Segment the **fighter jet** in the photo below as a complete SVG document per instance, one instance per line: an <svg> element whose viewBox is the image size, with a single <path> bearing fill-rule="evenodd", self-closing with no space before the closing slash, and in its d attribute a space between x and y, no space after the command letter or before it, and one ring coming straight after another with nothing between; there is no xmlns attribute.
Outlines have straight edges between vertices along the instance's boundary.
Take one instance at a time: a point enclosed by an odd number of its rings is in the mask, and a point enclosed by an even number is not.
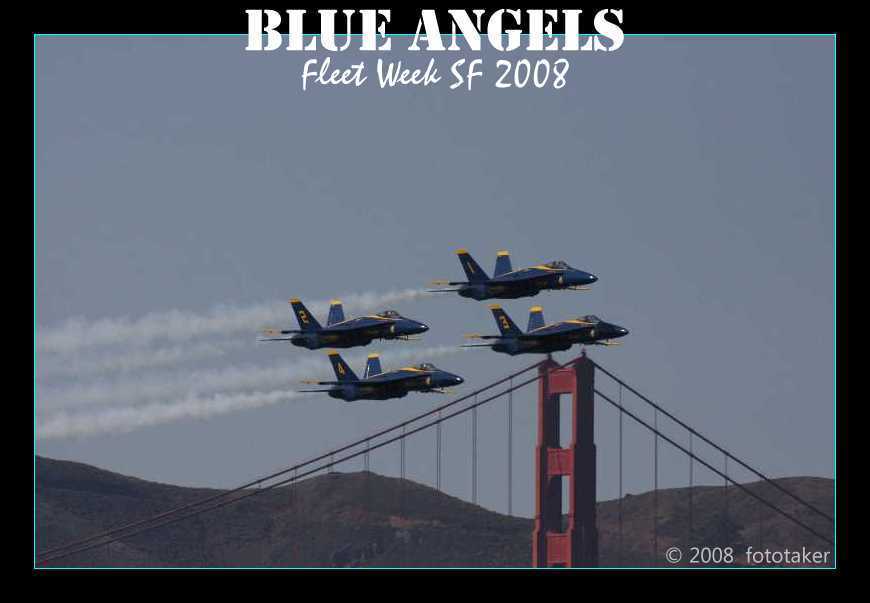
<svg viewBox="0 0 870 603"><path fill-rule="evenodd" d="M547 325L544 320L542 306L531 307L527 332L523 333L499 305L490 305L491 310L501 333L500 335L490 335L470 334L465 336L470 339L490 340L494 343L468 344L462 347L491 347L494 351L511 355L534 353L549 353L567 350L574 344L599 345L619 345L611 339L625 336L630 331L620 326L605 322L593 315L584 316L580 318L567 320Z"/></svg>
<svg viewBox="0 0 870 603"><path fill-rule="evenodd" d="M332 300L329 311L326 327L322 327L315 318L298 298L293 298L289 302L299 324L299 329L280 330L271 328L264 330L258 341L288 341L294 345L312 350L325 347L346 348L368 345L373 339L396 340L410 340L427 331L429 327L424 323L409 319L392 310L388 310L372 315L346 319L344 315L342 303L338 300Z"/></svg>
<svg viewBox="0 0 870 603"><path fill-rule="evenodd" d="M517 270L512 269L509 253L505 251L498 251L494 271L494 275L491 279L464 248L456 251L468 281L453 281L435 280L432 284L438 286L446 285L454 288L428 290L432 292L457 292L460 296L477 300L496 299L513 299L538 295L541 290L586 290L585 286L595 282L599 279L593 274L572 267L563 261L555 261Z"/></svg>
<svg viewBox="0 0 870 603"><path fill-rule="evenodd" d="M445 388L456 386L464 382L462 377L442 370L429 363L425 363L383 372L378 354L369 354L363 379L358 378L336 350L328 353L337 381L302 381L307 384L331 386L327 389L299 390L303 392L325 392L331 397L349 402L357 400L382 400L405 397L408 393L414 391L424 393L446 393Z"/></svg>

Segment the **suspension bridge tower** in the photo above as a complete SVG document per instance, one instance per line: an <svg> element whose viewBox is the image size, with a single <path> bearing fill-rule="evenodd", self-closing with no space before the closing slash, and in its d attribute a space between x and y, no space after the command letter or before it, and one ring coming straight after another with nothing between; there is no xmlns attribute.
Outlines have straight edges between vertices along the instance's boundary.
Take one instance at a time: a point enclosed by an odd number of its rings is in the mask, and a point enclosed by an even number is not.
<svg viewBox="0 0 870 603"><path fill-rule="evenodd" d="M598 565L598 539L596 523L596 450L594 440L594 364L584 354L563 369L550 358L539 366L538 439L536 450L536 508L532 548L533 567L589 567ZM571 442L564 448L560 442L560 397L563 393L571 395ZM567 527L563 531L562 486L564 478L569 481Z"/></svg>

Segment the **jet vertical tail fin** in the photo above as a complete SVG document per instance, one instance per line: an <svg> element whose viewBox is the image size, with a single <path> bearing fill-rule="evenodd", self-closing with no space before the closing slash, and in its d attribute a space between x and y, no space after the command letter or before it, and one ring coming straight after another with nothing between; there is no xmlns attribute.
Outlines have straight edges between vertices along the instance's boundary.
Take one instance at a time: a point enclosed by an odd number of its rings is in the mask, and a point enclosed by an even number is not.
<svg viewBox="0 0 870 603"><path fill-rule="evenodd" d="M322 330L319 323L298 298L292 298L289 302L296 317L302 332Z"/></svg>
<svg viewBox="0 0 870 603"><path fill-rule="evenodd" d="M337 351L332 350L328 354L334 370L336 377L339 382L349 382L358 381L358 378L349 366L343 359Z"/></svg>
<svg viewBox="0 0 870 603"><path fill-rule="evenodd" d="M543 315L543 311L542 307L538 305L539 306L533 306L530 310L528 325L527 331L531 331L545 326L545 321Z"/></svg>
<svg viewBox="0 0 870 603"><path fill-rule="evenodd" d="M520 335L522 332L503 309L498 305L494 304L489 306L493 314L502 336L513 336Z"/></svg>
<svg viewBox="0 0 870 603"><path fill-rule="evenodd" d="M339 300L332 300L330 303L330 307L327 322L327 327L345 321L342 302Z"/></svg>
<svg viewBox="0 0 870 603"><path fill-rule="evenodd" d="M381 366L380 359L378 354L374 353L369 355L367 360L366 367L364 375L364 379L378 375L383 372Z"/></svg>
<svg viewBox="0 0 870 603"><path fill-rule="evenodd" d="M495 265L494 276L497 277L512 271L512 267L509 252L503 249L502 251L498 251Z"/></svg>
<svg viewBox="0 0 870 603"><path fill-rule="evenodd" d="M468 279L469 283L480 282L484 282L490 279L485 272L465 249L459 249L456 252Z"/></svg>

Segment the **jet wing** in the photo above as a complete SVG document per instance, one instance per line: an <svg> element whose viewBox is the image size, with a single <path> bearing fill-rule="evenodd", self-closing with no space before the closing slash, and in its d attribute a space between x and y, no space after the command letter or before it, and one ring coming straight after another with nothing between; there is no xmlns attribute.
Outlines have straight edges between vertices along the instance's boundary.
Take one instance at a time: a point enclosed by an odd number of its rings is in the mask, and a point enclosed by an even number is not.
<svg viewBox="0 0 870 603"><path fill-rule="evenodd" d="M395 323L395 320L387 318L360 317L327 327L323 332L344 333L358 331L366 331L374 333L388 333Z"/></svg>
<svg viewBox="0 0 870 603"><path fill-rule="evenodd" d="M549 284L550 280L550 273L533 269L525 270L509 273L493 279L490 282L491 285L505 284L505 285L518 284L528 284L537 285L543 287Z"/></svg>
<svg viewBox="0 0 870 603"><path fill-rule="evenodd" d="M403 382L414 384L426 385L431 377L429 373L422 370L410 368L405 368L382 373L364 381L367 384L393 384Z"/></svg>
<svg viewBox="0 0 870 603"><path fill-rule="evenodd" d="M592 325L582 321L576 321L571 323L563 322L545 326L517 336L522 340L538 339L563 335Z"/></svg>

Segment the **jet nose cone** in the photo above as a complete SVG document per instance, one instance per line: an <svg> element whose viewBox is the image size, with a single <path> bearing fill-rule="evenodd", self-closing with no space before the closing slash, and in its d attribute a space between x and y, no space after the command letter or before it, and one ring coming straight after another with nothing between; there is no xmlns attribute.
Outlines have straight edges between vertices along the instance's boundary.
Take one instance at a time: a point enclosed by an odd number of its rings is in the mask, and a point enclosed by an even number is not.
<svg viewBox="0 0 870 603"><path fill-rule="evenodd" d="M460 384L464 382L464 380L463 378L458 376L454 376L454 380L456 384Z"/></svg>
<svg viewBox="0 0 870 603"><path fill-rule="evenodd" d="M594 284L599 278L593 274L580 270L576 270L569 275L570 284L580 286Z"/></svg>
<svg viewBox="0 0 870 603"><path fill-rule="evenodd" d="M627 335L629 332L629 330L625 328L621 327L619 327L618 326L617 331L621 336Z"/></svg>
<svg viewBox="0 0 870 603"><path fill-rule="evenodd" d="M419 333L423 333L428 331L429 330L429 326L423 323L418 322L416 327Z"/></svg>

